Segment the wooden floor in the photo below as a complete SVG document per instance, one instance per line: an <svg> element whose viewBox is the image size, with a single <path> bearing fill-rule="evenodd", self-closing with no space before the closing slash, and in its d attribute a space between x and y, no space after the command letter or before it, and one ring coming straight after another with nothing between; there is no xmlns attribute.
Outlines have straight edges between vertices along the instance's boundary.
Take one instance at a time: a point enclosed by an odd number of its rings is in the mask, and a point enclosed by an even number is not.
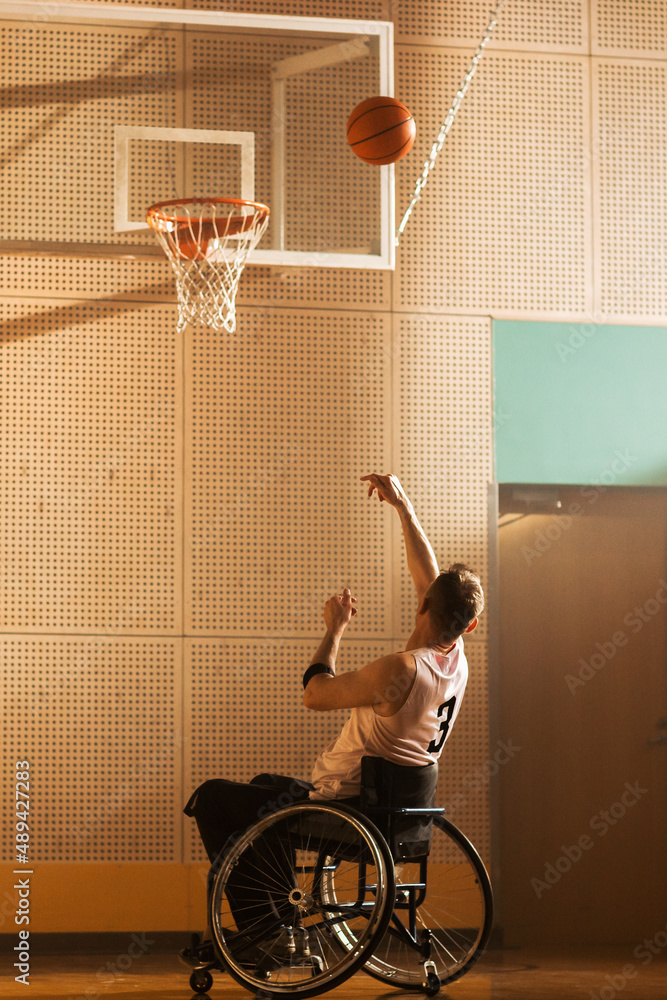
<svg viewBox="0 0 667 1000"><path fill-rule="evenodd" d="M549 954L518 950L488 952L473 970L439 994L440 1000L617 1000L664 1000L667 996L667 962L662 953L648 960L645 953L636 958L629 947ZM189 988L187 971L172 954L146 954L135 959L128 971L110 973L107 967L115 961L111 955L34 956L31 964L29 988L13 981L13 970L5 952L0 967L0 995L4 998L67 998L71 1000L103 1000L107 997L131 997L137 1000L189 1000L193 995ZM332 1000L388 1000L415 995L404 991L388 989L361 973L328 994ZM247 1000L251 995L227 977L218 974L209 995L211 1000Z"/></svg>

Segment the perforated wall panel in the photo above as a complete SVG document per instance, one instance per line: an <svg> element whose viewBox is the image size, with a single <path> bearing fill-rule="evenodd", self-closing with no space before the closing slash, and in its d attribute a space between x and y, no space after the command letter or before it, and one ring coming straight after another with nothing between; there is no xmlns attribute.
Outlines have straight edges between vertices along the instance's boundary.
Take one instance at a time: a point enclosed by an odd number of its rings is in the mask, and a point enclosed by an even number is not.
<svg viewBox="0 0 667 1000"><path fill-rule="evenodd" d="M501 13L493 37L493 46L499 48L552 50L585 52L587 43L587 0L547 0L539 4L531 0L512 0ZM453 3L449 0L421 0L417 3L393 3L396 22L397 41L477 47L484 33L495 5L481 0L468 0L464 3Z"/></svg>
<svg viewBox="0 0 667 1000"><path fill-rule="evenodd" d="M119 302L59 302L5 300L1 308L0 479L0 544L4 560L0 624L6 631L179 633L181 576L180 539L182 530L181 475L182 407L181 362L171 307L147 307L141 311Z"/></svg>
<svg viewBox="0 0 667 1000"><path fill-rule="evenodd" d="M248 265L241 280L237 301L239 304L321 308L322 304L339 309L390 311L391 305L392 273L387 271L310 268L283 268Z"/></svg>
<svg viewBox="0 0 667 1000"><path fill-rule="evenodd" d="M356 589L363 609L355 626L357 636L387 634L391 602L387 586L387 525L366 507L362 474L387 466L392 412L389 391L390 332L388 318L371 314L242 309L236 337L229 339L200 328L193 332L191 384L187 406L188 426L187 456L191 510L187 628L192 634L223 632L230 635L299 636L319 633L323 600L347 584Z"/></svg>
<svg viewBox="0 0 667 1000"><path fill-rule="evenodd" d="M597 276L599 311L608 321L612 317L667 316L667 210L665 206L667 127L664 112L667 96L667 68L664 63L595 60L595 102L597 127L594 142L595 196L599 266Z"/></svg>
<svg viewBox="0 0 667 1000"><path fill-rule="evenodd" d="M225 0L224 9L231 12L259 13L292 17L315 17L367 19L374 21L391 20L392 0L326 0L326 4L318 0L244 0ZM200 9L220 9L218 0L187 0L185 7Z"/></svg>
<svg viewBox="0 0 667 1000"><path fill-rule="evenodd" d="M92 0L92 2L110 6L128 4L137 4L143 6L174 7L179 8L187 5L181 0Z"/></svg>
<svg viewBox="0 0 667 1000"><path fill-rule="evenodd" d="M167 259L153 263L130 261L73 260L65 258L35 258L0 256L0 285L6 295L24 295L52 300L63 299L113 299L124 302L139 299L162 302L176 300L175 282Z"/></svg>
<svg viewBox="0 0 667 1000"><path fill-rule="evenodd" d="M395 317L394 394L397 415L394 466L400 470L409 494L414 497L418 515L432 543L441 570L457 560L468 563L479 573L483 586L487 587L488 487L493 478L491 452L492 418L491 324L480 318L474 319L415 316ZM400 623L400 634L409 635L413 626L417 600L400 545L396 547L395 575L401 582L394 619ZM477 630L469 638L470 642L480 641L486 633L487 621L483 615Z"/></svg>
<svg viewBox="0 0 667 1000"><path fill-rule="evenodd" d="M398 249L394 306L401 311L510 311L514 317L539 312L582 311L589 306L591 256L587 92L588 67L583 59L517 56L489 51L472 86ZM398 172L399 218L409 202L414 183L438 133L443 113L453 96L468 59L459 52L403 46L397 49L398 88L418 120L418 140ZM434 90L447 96L440 107L433 100Z"/></svg>
<svg viewBox="0 0 667 1000"><path fill-rule="evenodd" d="M0 675L2 731L14 760L28 760L30 767L30 841L38 861L172 861L180 859L181 760L182 756L181 639L139 639L5 636L0 638L1 671ZM3 858L13 860L14 828L3 823ZM10 767L3 768L2 793L4 802L14 801L14 789L9 787ZM150 709L147 708L146 692L150 690Z"/></svg>
<svg viewBox="0 0 667 1000"><path fill-rule="evenodd" d="M186 730L191 736L185 763L186 799L202 781L217 777L244 781L261 772L273 772L309 780L312 766L318 754L338 734L349 712L319 713L303 708L301 677L320 640L301 641L290 639L277 640L258 638L252 640L190 640L186 646ZM341 645L338 661L339 669L356 669L393 650L392 645L382 642L363 642L346 638ZM205 858L194 821L185 818L185 858L199 860Z"/></svg>
<svg viewBox="0 0 667 1000"><path fill-rule="evenodd" d="M623 0L622 4L614 0L591 0L592 16L592 35L593 53L625 55L631 54L663 58L667 49L667 11L663 0Z"/></svg>
<svg viewBox="0 0 667 1000"><path fill-rule="evenodd" d="M181 32L142 29L8 22L0 25L0 42L4 56L0 70L3 104L3 141L5 157L3 213L0 238L89 241L94 242L151 242L144 234L114 233L113 157L114 125L143 125L157 121L164 126L182 125L181 99L174 83L181 65ZM154 173L158 166L155 152L147 142L137 166L138 173ZM25 178L31 177L30 213L26 219Z"/></svg>

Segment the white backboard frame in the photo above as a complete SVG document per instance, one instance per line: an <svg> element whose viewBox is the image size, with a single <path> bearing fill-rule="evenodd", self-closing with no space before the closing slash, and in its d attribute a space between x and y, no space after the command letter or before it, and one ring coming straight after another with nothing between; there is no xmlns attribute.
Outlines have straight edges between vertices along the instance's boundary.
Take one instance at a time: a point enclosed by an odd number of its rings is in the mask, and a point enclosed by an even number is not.
<svg viewBox="0 0 667 1000"><path fill-rule="evenodd" d="M43 3L26 0L7 2L0 3L0 20L127 26L202 28L209 26L225 27L236 32L331 35L332 42L348 42L349 49L342 48L344 58L357 58L366 39L377 38L379 61L378 92L392 97L394 93L393 53L393 23L334 18L283 17L276 15L233 13L218 11L100 4L83 2L69 3L52 0ZM372 168L380 171L380 253L294 251L281 249L280 224L276 228L278 235L273 249L256 249L249 263L284 266L311 266L393 270L395 266L395 196L394 165L390 164ZM22 241L6 241L0 247L0 253L28 254L28 241L21 250ZM85 257L88 245L92 256L101 257L99 244L75 244L72 256ZM48 255L50 245L54 255L65 256L66 243L45 244L37 253ZM123 248L104 245L110 258L122 256ZM127 257L135 257L140 248L127 245ZM280 186L280 177L273 177L272 198ZM336 46L332 44L330 56L334 59ZM280 218L282 208L279 201L276 212ZM199 137L193 141L208 141ZM276 170L280 171L280 156Z"/></svg>
<svg viewBox="0 0 667 1000"><path fill-rule="evenodd" d="M240 198L254 202L254 164L255 136L254 132L133 126L116 126L114 130L115 144L115 201L114 228L116 232L151 231L146 221L139 222L129 219L129 206L131 179L131 167L130 144L131 140L148 141L166 141L180 143L209 143L221 145L239 145L241 152L241 185Z"/></svg>

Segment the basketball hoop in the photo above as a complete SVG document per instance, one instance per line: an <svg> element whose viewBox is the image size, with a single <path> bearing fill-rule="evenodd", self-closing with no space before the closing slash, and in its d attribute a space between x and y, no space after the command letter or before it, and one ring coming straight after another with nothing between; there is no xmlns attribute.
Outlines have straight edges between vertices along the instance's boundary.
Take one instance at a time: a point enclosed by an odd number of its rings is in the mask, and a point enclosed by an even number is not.
<svg viewBox="0 0 667 1000"><path fill-rule="evenodd" d="M216 330L233 333L236 327L235 302L239 279L249 254L261 239L268 223L270 209L263 204L237 199L211 198L193 198L159 202L147 209L147 223L155 230L158 239L170 262L176 276L179 310L178 331L190 323L209 326Z"/></svg>

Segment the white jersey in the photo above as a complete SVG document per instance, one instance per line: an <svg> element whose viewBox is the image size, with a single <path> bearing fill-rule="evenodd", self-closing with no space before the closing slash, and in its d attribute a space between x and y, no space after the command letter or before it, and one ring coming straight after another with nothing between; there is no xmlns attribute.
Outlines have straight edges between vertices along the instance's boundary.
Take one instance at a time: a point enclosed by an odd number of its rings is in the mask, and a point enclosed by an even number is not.
<svg viewBox="0 0 667 1000"><path fill-rule="evenodd" d="M427 647L411 651L416 665L414 681L406 702L396 714L386 717L378 715L371 706L354 708L349 719L336 739L326 747L315 762L311 779L314 789L310 794L311 799L345 798L359 795L362 756L377 756L400 765L423 766L437 760L458 714L468 678L468 667L461 636L446 655Z"/></svg>

